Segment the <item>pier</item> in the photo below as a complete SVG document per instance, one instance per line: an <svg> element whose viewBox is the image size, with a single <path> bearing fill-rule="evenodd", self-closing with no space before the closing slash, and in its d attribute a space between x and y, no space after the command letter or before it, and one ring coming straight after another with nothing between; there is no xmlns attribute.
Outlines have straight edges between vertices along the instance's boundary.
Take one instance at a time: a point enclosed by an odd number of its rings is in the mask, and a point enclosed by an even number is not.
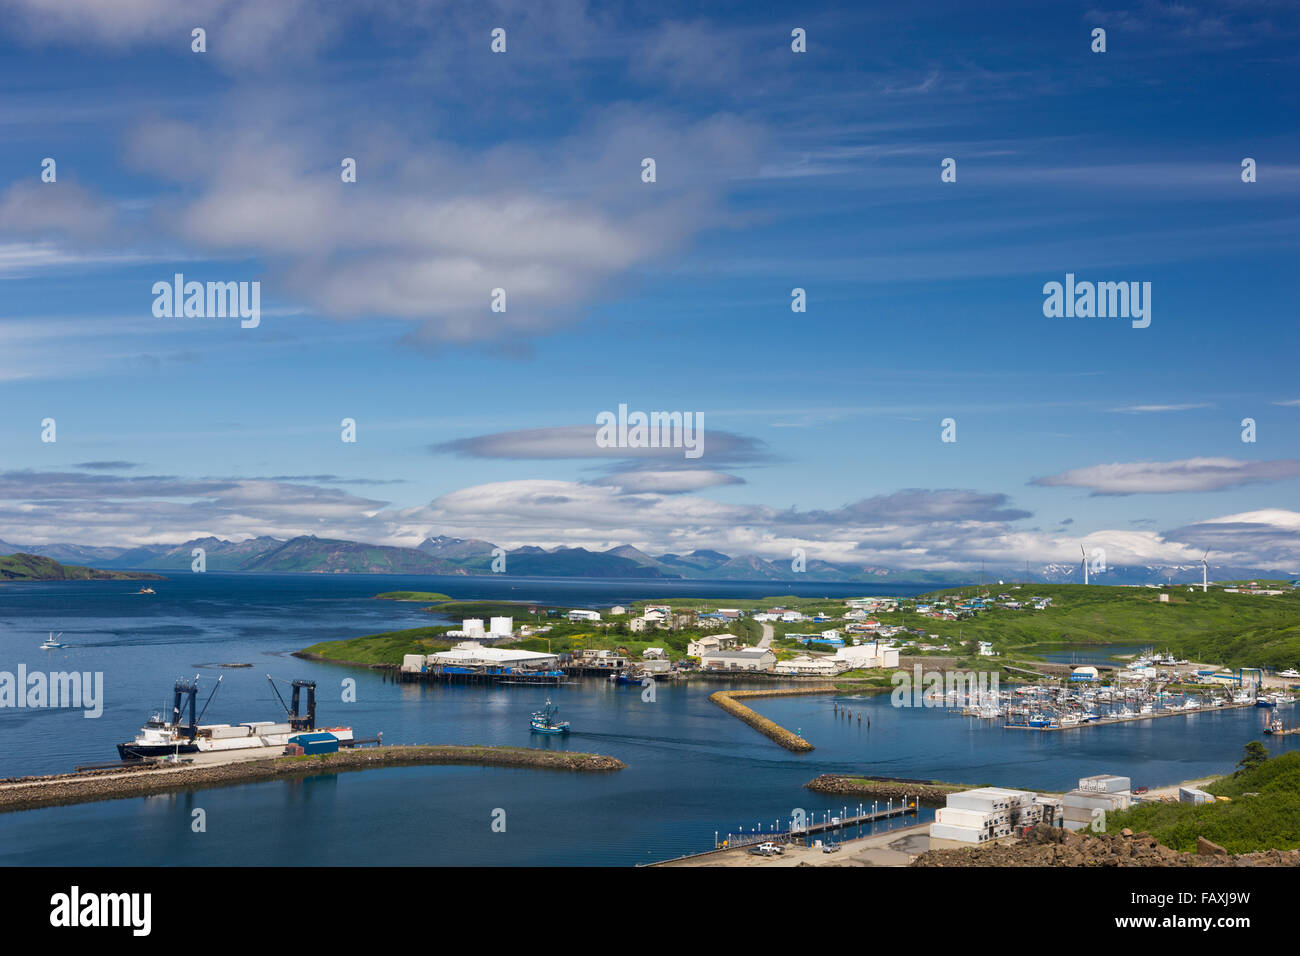
<svg viewBox="0 0 1300 956"><path fill-rule="evenodd" d="M1066 731L1089 727L1106 726L1124 723L1203 713L1211 713L1233 709L1252 708L1256 706L1253 701L1239 703L1229 703L1216 706L1187 709L1169 709L1148 714L1137 714L1127 717L1105 716L1093 721L1081 721L1063 726L1031 726L1026 723L1004 723L1003 729L1023 730L1041 732Z"/></svg>
<svg viewBox="0 0 1300 956"><path fill-rule="evenodd" d="M849 807L843 807L840 816L833 816L834 811L826 811L817 823L815 813L804 826L794 827L794 820L789 821L789 829L762 831L761 827L749 832L742 831L726 834L725 839L715 833L715 848L641 866L689 865L693 862L706 862L715 857L721 864L721 858L763 843L772 843L784 847L809 847L813 845L811 838L815 835L843 831L889 819L918 815L918 799L911 797L896 802L887 800L885 808L876 803L869 808L863 803L856 814L848 814Z"/></svg>

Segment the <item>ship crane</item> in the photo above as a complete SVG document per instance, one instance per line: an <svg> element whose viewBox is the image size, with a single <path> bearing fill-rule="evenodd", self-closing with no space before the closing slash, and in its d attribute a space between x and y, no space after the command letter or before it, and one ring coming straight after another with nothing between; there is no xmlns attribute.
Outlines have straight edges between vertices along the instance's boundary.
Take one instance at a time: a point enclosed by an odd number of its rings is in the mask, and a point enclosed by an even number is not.
<svg viewBox="0 0 1300 956"><path fill-rule="evenodd" d="M275 678L268 674L267 679L285 711L291 728L295 731L310 731L315 729L316 701L315 697L316 681L294 680L288 683L292 688L291 707L286 703L275 685ZM302 689L307 689L306 713L300 716L300 693Z"/></svg>

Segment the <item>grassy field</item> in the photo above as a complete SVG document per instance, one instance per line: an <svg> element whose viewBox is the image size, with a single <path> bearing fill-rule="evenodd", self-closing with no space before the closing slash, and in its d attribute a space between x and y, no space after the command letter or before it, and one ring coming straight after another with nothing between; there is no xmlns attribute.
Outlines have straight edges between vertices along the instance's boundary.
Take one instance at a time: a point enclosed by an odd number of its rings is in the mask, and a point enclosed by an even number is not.
<svg viewBox="0 0 1300 956"><path fill-rule="evenodd" d="M449 628L443 627L422 627L382 633L344 640L319 643L303 649L302 653L317 655L328 660L369 665L400 665L405 654L425 654L450 648L451 642L441 636Z"/></svg>
<svg viewBox="0 0 1300 956"><path fill-rule="evenodd" d="M1126 827L1138 832L1145 831L1167 846L1182 851L1195 851L1198 834L1234 853L1243 853L1271 849L1300 849L1300 751L1292 751L1270 760L1252 769L1240 770L1205 788L1217 796L1229 797L1230 801L1202 805L1157 803L1141 804L1127 811L1107 815L1107 830L1113 832Z"/></svg>
<svg viewBox="0 0 1300 956"><path fill-rule="evenodd" d="M1052 606L1045 610L992 608L979 613L973 620L946 621L920 616L912 611L879 615L882 622L918 627L949 640L984 640L1003 652L1015 648L1031 651L1032 645L1090 643L1117 643L1147 645L1190 659L1230 666L1261 666L1283 668L1300 664L1300 592L1270 598L1228 593L1218 590L1188 592L1184 586L1163 590L1171 596L1168 604L1157 601L1162 589L1073 585L1025 584L990 587L992 594L1005 593L1022 602L1032 596L1052 597ZM945 595L972 594L972 588L937 591L922 597L932 600Z"/></svg>

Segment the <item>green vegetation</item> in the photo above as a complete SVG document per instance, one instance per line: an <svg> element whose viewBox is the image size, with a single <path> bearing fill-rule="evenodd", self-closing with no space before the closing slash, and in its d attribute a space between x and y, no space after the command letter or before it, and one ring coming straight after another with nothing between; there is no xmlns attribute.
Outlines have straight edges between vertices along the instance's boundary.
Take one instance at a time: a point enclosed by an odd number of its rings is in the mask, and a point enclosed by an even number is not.
<svg viewBox="0 0 1300 956"><path fill-rule="evenodd" d="M442 637L448 627L422 627L382 633L344 640L323 642L311 646L298 653L318 656L331 661L369 665L388 665L399 666L405 654L427 654L435 651L446 650L452 645Z"/></svg>
<svg viewBox="0 0 1300 956"><path fill-rule="evenodd" d="M1129 810L1107 815L1107 829L1113 831L1126 827L1136 831L1147 831L1162 844L1181 851L1195 851L1198 835L1224 847L1231 853L1244 853L1272 849L1300 849L1300 751L1293 751L1260 763L1254 762L1262 745L1257 741L1247 745L1242 769L1206 787L1207 792L1230 800L1200 805L1164 803L1142 803Z"/></svg>
<svg viewBox="0 0 1300 956"><path fill-rule="evenodd" d="M82 566L64 565L52 559L22 552L0 557L0 580L31 581L75 580L166 580L162 575L101 570Z"/></svg>
<svg viewBox="0 0 1300 956"><path fill-rule="evenodd" d="M447 602L453 600L450 596L436 592L404 591L393 591L377 594L375 598L381 600L406 601L414 602L433 603Z"/></svg>
<svg viewBox="0 0 1300 956"><path fill-rule="evenodd" d="M919 616L912 611L881 614L881 621L921 628L949 640L985 640L1004 653L1011 649L1032 653L1033 646L1066 643L1120 643L1151 646L1188 659L1227 666L1259 666L1283 668L1300 664L1300 591L1278 596L1231 594L1212 588L1207 593L1178 586L1168 589L1087 585L1029 584L986 587L993 597L1002 592L1023 603L1034 597L1050 597L1053 603L1047 610L992 608L979 612L973 619L949 621ZM971 588L943 590L922 596L922 601L972 594ZM1158 601L1160 593L1170 594L1169 604Z"/></svg>

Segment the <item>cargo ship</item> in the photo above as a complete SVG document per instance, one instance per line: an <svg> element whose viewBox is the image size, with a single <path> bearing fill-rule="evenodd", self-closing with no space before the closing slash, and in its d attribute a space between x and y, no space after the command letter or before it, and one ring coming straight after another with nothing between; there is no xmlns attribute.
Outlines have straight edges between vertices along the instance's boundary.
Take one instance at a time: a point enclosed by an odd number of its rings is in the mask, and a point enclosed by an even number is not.
<svg viewBox="0 0 1300 956"><path fill-rule="evenodd" d="M160 713L154 714L134 739L116 745L122 761L135 761L147 758L269 747L283 747L295 736L311 732L328 733L341 742L353 741L353 733L350 727L316 728L315 681L292 680L292 706L286 704L268 674L268 680L287 713L284 721L258 721L235 724L199 724L196 715L197 681L179 681L174 685L172 711L169 721ZM306 690L305 712L301 713L301 690ZM217 691L215 686L208 704Z"/></svg>

